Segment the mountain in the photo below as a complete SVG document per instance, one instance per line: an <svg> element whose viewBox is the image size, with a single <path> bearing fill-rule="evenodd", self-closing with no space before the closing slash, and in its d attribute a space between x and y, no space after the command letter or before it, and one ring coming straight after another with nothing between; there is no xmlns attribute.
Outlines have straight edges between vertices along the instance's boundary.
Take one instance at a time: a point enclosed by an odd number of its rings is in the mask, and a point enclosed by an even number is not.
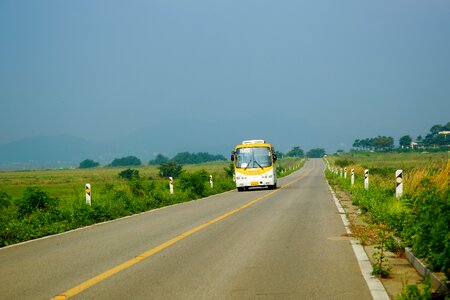
<svg viewBox="0 0 450 300"><path fill-rule="evenodd" d="M6 144L0 145L0 167L4 169L7 168L18 168L20 169L30 167L55 167L62 166L67 167L78 163L86 157L94 156L97 151L97 144L83 139L65 135L60 136L43 136L27 138Z"/></svg>
<svg viewBox="0 0 450 300"><path fill-rule="evenodd" d="M175 154L183 151L194 152L207 152L214 155L221 154L227 158L235 145L246 139L265 139L273 143L277 149L284 151L293 146L299 145L304 146L296 135L307 141L311 136L302 134L300 124L287 124L271 119L265 119L261 121L257 118L250 126L236 122L227 122L223 121L209 122L187 119L175 119L162 123L158 123L148 127L139 129L128 135L102 142L96 141L89 141L85 139L67 135L53 136L43 136L28 138L5 144L0 144L0 169L27 169L65 167L77 167L81 161L88 158L99 162L104 166L116 158L132 155L137 156L144 164L160 153L172 158Z"/></svg>

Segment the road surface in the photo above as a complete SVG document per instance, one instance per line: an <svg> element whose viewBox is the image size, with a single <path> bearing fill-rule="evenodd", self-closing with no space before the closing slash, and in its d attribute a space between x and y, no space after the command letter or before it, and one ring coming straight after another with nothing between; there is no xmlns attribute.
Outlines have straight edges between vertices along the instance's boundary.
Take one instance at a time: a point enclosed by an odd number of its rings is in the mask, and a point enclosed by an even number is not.
<svg viewBox="0 0 450 300"><path fill-rule="evenodd" d="M238 193L234 191L149 212L134 216L7 248L0 249L0 298L7 299L117 299L372 299L360 270L349 240L345 236L345 230L325 180L323 172L324 166L320 159L311 159L300 171L279 180L280 188L274 191L261 190Z"/></svg>

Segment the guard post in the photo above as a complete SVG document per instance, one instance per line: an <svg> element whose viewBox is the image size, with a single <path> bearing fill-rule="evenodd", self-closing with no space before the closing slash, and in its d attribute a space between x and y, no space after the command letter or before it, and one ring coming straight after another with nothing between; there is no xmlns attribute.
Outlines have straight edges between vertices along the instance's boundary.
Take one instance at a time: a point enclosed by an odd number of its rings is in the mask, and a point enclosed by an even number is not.
<svg viewBox="0 0 450 300"><path fill-rule="evenodd" d="M86 196L86 204L91 205L91 185L88 183L87 182L85 186Z"/></svg>
<svg viewBox="0 0 450 300"><path fill-rule="evenodd" d="M369 187L369 170L367 169L365 169L364 174L364 187L367 191Z"/></svg>
<svg viewBox="0 0 450 300"><path fill-rule="evenodd" d="M403 192L403 172L400 168L399 170L397 170L395 174L396 178L396 198L398 199L402 196Z"/></svg>
<svg viewBox="0 0 450 300"><path fill-rule="evenodd" d="M174 192L173 182L173 178L171 177L169 177L169 184L170 194L173 194Z"/></svg>

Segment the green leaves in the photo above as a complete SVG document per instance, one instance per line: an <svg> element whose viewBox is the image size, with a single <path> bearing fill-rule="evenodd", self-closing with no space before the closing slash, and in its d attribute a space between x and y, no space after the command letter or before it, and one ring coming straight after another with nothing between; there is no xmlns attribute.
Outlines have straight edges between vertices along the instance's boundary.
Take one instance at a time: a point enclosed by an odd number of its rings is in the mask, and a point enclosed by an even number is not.
<svg viewBox="0 0 450 300"><path fill-rule="evenodd" d="M34 211L39 209L42 210L47 210L56 207L59 201L59 199L55 197L50 197L47 193L36 187L27 187L24 192L23 198L18 202L18 211L19 215L26 215L30 214Z"/></svg>

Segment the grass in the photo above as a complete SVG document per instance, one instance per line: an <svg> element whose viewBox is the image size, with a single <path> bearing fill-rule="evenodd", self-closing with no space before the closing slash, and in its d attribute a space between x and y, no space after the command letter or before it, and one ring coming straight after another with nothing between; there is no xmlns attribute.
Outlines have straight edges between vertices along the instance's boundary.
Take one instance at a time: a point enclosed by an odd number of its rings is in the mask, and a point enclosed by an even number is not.
<svg viewBox="0 0 450 300"><path fill-rule="evenodd" d="M123 183L123 179L117 178L119 173L129 167L97 167L89 169L47 170L19 171L4 171L0 172L0 189L7 193L14 200L21 198L25 189L30 186L39 187L50 195L65 200L70 200L74 194L84 194L84 189L86 182L91 184L93 193L101 190L106 184L119 184ZM182 169L188 172L193 172L204 169L215 178L225 176L224 168L229 166L230 162L224 161L219 161L193 165L184 165ZM159 177L159 173L158 166L140 166L136 167L130 167L139 171L140 176L158 182L163 182L167 180ZM285 158L277 160L278 167L291 170L280 176L285 176L293 171L293 168L299 165L301 160L294 158Z"/></svg>
<svg viewBox="0 0 450 300"><path fill-rule="evenodd" d="M84 188L86 183L90 183L92 187L93 192L101 190L106 184L119 184L124 183L122 179L118 178L118 174L129 167L96 167L98 168L84 169L58 170L15 171L0 172L0 189L7 193L13 200L21 198L26 187L31 186L39 187L46 192L55 197L59 197L61 200L70 199L74 193L84 193ZM224 173L223 168L228 166L229 162L211 162L197 165L188 165L184 166L184 170L191 172L201 169L204 169L214 176L219 176ZM162 182L166 179L158 177L159 171L157 166L139 166L130 168L138 170L141 177L150 178L153 180Z"/></svg>
<svg viewBox="0 0 450 300"><path fill-rule="evenodd" d="M169 205L188 201L227 191L235 188L235 184L223 169L230 167L230 162L212 162L202 164L184 166L185 173L175 180L175 193L170 195L168 178L159 178L159 171L157 166L149 166L131 167L139 171L139 177L135 177L128 180L119 178L118 174L128 167L119 168L101 167L88 169L0 172L0 247L60 232ZM289 168L289 172L283 173L280 177L285 176L304 165L304 161L297 159L279 159L278 164L284 168ZM92 192L92 206L85 204L85 183L90 183ZM214 183L214 189L209 188L209 175L213 175Z"/></svg>
<svg viewBox="0 0 450 300"><path fill-rule="evenodd" d="M407 170L419 168L439 168L447 163L450 157L449 152L436 152L432 153L422 152L424 153L416 152L392 152L384 153L365 151L357 151L355 152L347 153L337 156L328 156L329 160L335 161L337 159L347 159L364 168L381 168L400 169Z"/></svg>
<svg viewBox="0 0 450 300"><path fill-rule="evenodd" d="M346 166L348 171L355 168L355 185L350 185L350 178L345 179L327 170L327 177L332 185L336 185L350 193L353 204L358 205L365 214L365 218L374 224L385 226L407 246L412 248L414 253L430 265L433 270L442 271L450 278L450 210L450 163L447 152L429 153L381 153L361 152L327 157L332 167L340 168ZM395 169L403 169L403 178L404 192L400 200L395 197ZM365 168L369 168L369 190L365 190L363 186Z"/></svg>

